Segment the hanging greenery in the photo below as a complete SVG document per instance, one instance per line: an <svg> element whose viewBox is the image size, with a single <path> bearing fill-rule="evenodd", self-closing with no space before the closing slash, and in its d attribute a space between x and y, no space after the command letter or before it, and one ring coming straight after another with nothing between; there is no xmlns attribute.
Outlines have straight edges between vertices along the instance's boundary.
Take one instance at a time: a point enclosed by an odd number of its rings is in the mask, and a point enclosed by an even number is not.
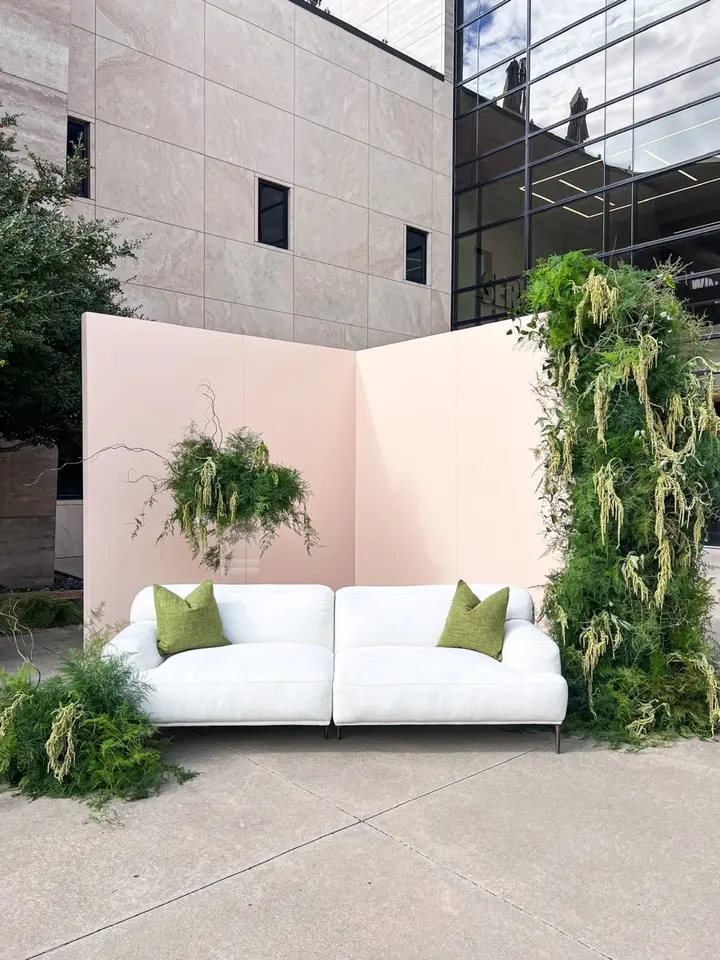
<svg viewBox="0 0 720 960"><path fill-rule="evenodd" d="M708 523L720 513L720 424L713 404L713 375L698 377L696 370L710 367L701 340L702 322L686 310L674 292L679 264L669 264L645 273L624 264L614 269L579 252L541 262L530 273L524 308L533 318L517 329L521 338L540 346L547 357L536 389L542 405L540 455L544 466L543 491L548 544L564 559L564 568L550 576L544 610L561 650L570 690L569 720L576 726L617 742L641 743L678 735L712 736L720 721L717 680L708 643L711 596L701 557Z"/></svg>
<svg viewBox="0 0 720 960"><path fill-rule="evenodd" d="M269 450L259 435L245 427L224 437L214 410L214 395L208 390L214 428L212 434L204 433L191 424L182 440L174 445L166 462L166 476L153 479L153 491L136 522L135 536L144 523L145 509L155 504L158 494L166 491L171 494L174 506L160 536L161 540L178 529L188 542L194 559L199 556L203 564L213 570L230 563L235 545L242 540L257 540L262 554L277 536L280 529L285 526L302 537L308 553L319 541L307 511L310 488L297 469L269 462Z"/></svg>

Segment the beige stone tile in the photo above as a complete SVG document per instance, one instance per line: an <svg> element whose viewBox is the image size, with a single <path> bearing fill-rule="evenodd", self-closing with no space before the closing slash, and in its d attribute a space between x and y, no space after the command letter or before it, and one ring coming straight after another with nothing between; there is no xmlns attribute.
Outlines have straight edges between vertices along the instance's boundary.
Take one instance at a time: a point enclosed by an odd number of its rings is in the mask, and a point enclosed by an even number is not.
<svg viewBox="0 0 720 960"><path fill-rule="evenodd" d="M359 272L296 257L294 265L294 312L303 316L346 323L367 326L367 310L368 288L367 275Z"/></svg>
<svg viewBox="0 0 720 960"><path fill-rule="evenodd" d="M350 350L357 350L364 349L367 345L367 328L333 321L304 317L296 315L294 319L294 340L298 342Z"/></svg>
<svg viewBox="0 0 720 960"><path fill-rule="evenodd" d="M108 220L121 218L116 229L121 236L142 240L142 245L137 252L137 260L127 259L118 265L118 275L123 280L150 287L156 287L180 293L203 296L203 236L201 232L139 217L130 216L108 209L97 207L97 217Z"/></svg>
<svg viewBox="0 0 720 960"><path fill-rule="evenodd" d="M296 45L367 79L370 74L370 57L371 45L342 28L296 6L295 13L295 41Z"/></svg>
<svg viewBox="0 0 720 960"><path fill-rule="evenodd" d="M264 176L291 183L293 176L293 115L212 82L206 81L206 155L253 170Z"/></svg>
<svg viewBox="0 0 720 960"><path fill-rule="evenodd" d="M368 258L368 209L299 187L295 191L294 218L294 250L298 256L333 264L351 269L367 272Z"/></svg>
<svg viewBox="0 0 720 960"><path fill-rule="evenodd" d="M0 72L0 100L4 111L20 114L16 129L18 150L22 151L24 147L48 160L61 165L65 163L67 144L67 99L65 94L27 81L15 78Z"/></svg>
<svg viewBox="0 0 720 960"><path fill-rule="evenodd" d="M400 280L404 278L405 264L405 240L406 224L401 220L370 209L369 216L369 272L374 275L391 279Z"/></svg>
<svg viewBox="0 0 720 960"><path fill-rule="evenodd" d="M453 118L453 86L452 82L446 81L441 81L433 77L433 111L449 119Z"/></svg>
<svg viewBox="0 0 720 960"><path fill-rule="evenodd" d="M451 322L451 301L450 294L442 292L438 290L432 290L431 295L431 328L430 332L434 334L446 332L450 330Z"/></svg>
<svg viewBox="0 0 720 960"><path fill-rule="evenodd" d="M432 150L432 165L434 170L446 176L452 176L453 125L452 120L435 113L433 119Z"/></svg>
<svg viewBox="0 0 720 960"><path fill-rule="evenodd" d="M429 271L430 285L433 289L448 293L451 289L451 239L449 235L433 231L430 237L429 251L430 267Z"/></svg>
<svg viewBox="0 0 720 960"><path fill-rule="evenodd" d="M293 313L293 259L291 254L268 247L241 243L208 235L205 242L205 293L208 298L263 307L270 310Z"/></svg>
<svg viewBox="0 0 720 960"><path fill-rule="evenodd" d="M433 108L433 77L402 60L388 51L379 48L369 44L369 75L372 81L429 109Z"/></svg>
<svg viewBox="0 0 720 960"><path fill-rule="evenodd" d="M453 960L598 960L598 955L556 929L501 900L363 824L357 824L194 894L102 930L85 940L59 948L51 960L197 960L201 957L261 960Z"/></svg>
<svg viewBox="0 0 720 960"><path fill-rule="evenodd" d="M72 24L91 32L95 32L95 0L71 0L71 7L70 18Z"/></svg>
<svg viewBox="0 0 720 960"><path fill-rule="evenodd" d="M227 0L208 0L208 3L215 6L287 40L292 41L294 34L294 6L286 0Z"/></svg>
<svg viewBox="0 0 720 960"><path fill-rule="evenodd" d="M207 329L245 335L290 341L293 341L293 314L286 313L240 304L207 299L205 309L205 325Z"/></svg>
<svg viewBox="0 0 720 960"><path fill-rule="evenodd" d="M295 113L300 116L364 142L368 142L369 106L369 82L365 79L297 46L295 56Z"/></svg>
<svg viewBox="0 0 720 960"><path fill-rule="evenodd" d="M370 87L370 144L395 155L427 167L432 166L433 152L433 115L431 111L404 97L371 82Z"/></svg>
<svg viewBox="0 0 720 960"><path fill-rule="evenodd" d="M367 207L368 199L368 145L300 118L295 119L295 184Z"/></svg>
<svg viewBox="0 0 720 960"><path fill-rule="evenodd" d="M2 40L2 72L16 78L27 80L66 93L68 86L69 35L69 5L64 18L60 19L61 11L56 4L28 3L23 0L4 0L0 7L0 36ZM48 18L48 13L56 15Z"/></svg>
<svg viewBox="0 0 720 960"><path fill-rule="evenodd" d="M435 172L432 178L432 228L443 233L450 234L452 230L452 182L451 178Z"/></svg>
<svg viewBox="0 0 720 960"><path fill-rule="evenodd" d="M256 179L253 172L240 167L211 158L205 157L205 229L207 233L252 244L256 238L255 194L256 188Z"/></svg>
<svg viewBox="0 0 720 960"><path fill-rule="evenodd" d="M0 913L0 951L5 960L35 955L176 898L181 898L232 873L241 871L352 823L352 819L327 803L223 748L211 748L207 739L190 732L174 731L171 756L200 775L182 786L169 785L157 795L136 803L118 804L119 826L92 823L85 804L41 798L33 803L9 793L0 794L0 860L5 894L12 903L42 902L42 909ZM129 954L147 960L158 955L161 945ZM212 954L212 950L192 948L195 960ZM103 960L120 957L115 949L103 951ZM86 952L89 943L84 940L76 948ZM209 372L198 371L198 380ZM231 956L225 950L215 956Z"/></svg>
<svg viewBox="0 0 720 960"><path fill-rule="evenodd" d="M542 749L385 814L373 821L380 829L438 863L491 891L497 897L592 947L598 956L614 958L708 960L716 955L720 937L720 915L717 909L717 868L714 857L707 854L720 844L720 784L716 759L711 768L689 756L698 745L686 742L641 753L609 750L586 741L568 741L560 757ZM718 743L701 745L708 756L718 756ZM478 819L479 803L482 807L482 827Z"/></svg>
<svg viewBox="0 0 720 960"><path fill-rule="evenodd" d="M291 43L255 25L210 5L206 5L205 60L205 75L208 79L230 87L242 93L283 109L292 113L294 100L294 49Z"/></svg>
<svg viewBox="0 0 720 960"><path fill-rule="evenodd" d="M95 34L73 25L70 30L70 47L68 93L68 109L69 113L86 117L95 117Z"/></svg>
<svg viewBox="0 0 720 960"><path fill-rule="evenodd" d="M431 291L427 286L405 281L397 281L369 276L369 297L368 326L377 330L385 330L413 337L424 336L434 332L431 317Z"/></svg>
<svg viewBox="0 0 720 960"><path fill-rule="evenodd" d="M185 294L127 282L123 288L129 304L139 310L144 317L151 321L201 328L203 327L204 302L202 297L192 296Z"/></svg>
<svg viewBox="0 0 720 960"><path fill-rule="evenodd" d="M69 217L76 221L81 217L92 220L96 219L96 206L94 201L79 198L75 198L71 202L69 207L66 212Z"/></svg>
<svg viewBox="0 0 720 960"><path fill-rule="evenodd" d="M97 0L96 21L96 31L98 35L127 45L145 53L199 74L203 73L203 32L204 28L203 3L199 0L173 0L169 2L151 3L146 0Z"/></svg>
<svg viewBox="0 0 720 960"><path fill-rule="evenodd" d="M433 175L430 170L376 148L370 147L370 208L397 218L429 228L432 220L432 181Z"/></svg>
<svg viewBox="0 0 720 960"><path fill-rule="evenodd" d="M96 199L100 205L126 213L139 215L202 231L204 218L203 180L204 158L196 153L98 121L96 125Z"/></svg>
<svg viewBox="0 0 720 960"><path fill-rule="evenodd" d="M368 348L383 346L406 341L413 338L406 335L397 334L386 331L376 330L368 328Z"/></svg>
<svg viewBox="0 0 720 960"><path fill-rule="evenodd" d="M204 81L199 76L117 43L98 36L97 41L97 118L131 130L202 153L204 140L203 119Z"/></svg>

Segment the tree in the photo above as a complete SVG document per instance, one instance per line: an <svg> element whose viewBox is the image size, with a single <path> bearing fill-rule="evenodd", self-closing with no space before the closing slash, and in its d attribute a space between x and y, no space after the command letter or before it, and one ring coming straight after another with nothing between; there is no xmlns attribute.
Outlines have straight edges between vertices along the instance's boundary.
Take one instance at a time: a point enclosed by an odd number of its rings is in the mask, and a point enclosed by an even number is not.
<svg viewBox="0 0 720 960"><path fill-rule="evenodd" d="M116 233L117 222L68 217L68 208L87 167L80 156L71 157L66 171L28 151L16 150L17 115L0 115L0 439L17 444L65 445L78 443L81 430L81 314L86 311L127 316L135 315L125 302L121 286L113 272L117 259L132 257L139 243L122 240Z"/></svg>
<svg viewBox="0 0 720 960"><path fill-rule="evenodd" d="M544 411L541 421L546 527L551 545L565 564L549 578L544 610L561 651L570 690L570 719L575 725L614 741L637 743L677 735L712 736L720 721L717 680L708 643L711 590L701 559L708 524L720 511L720 422L714 410L712 373L700 379L697 369L709 369L700 320L686 309L673 290L680 265L671 263L645 273L623 264L614 269L579 252L541 262L530 274L525 306L535 315L519 333L542 348L547 358L537 389Z"/></svg>

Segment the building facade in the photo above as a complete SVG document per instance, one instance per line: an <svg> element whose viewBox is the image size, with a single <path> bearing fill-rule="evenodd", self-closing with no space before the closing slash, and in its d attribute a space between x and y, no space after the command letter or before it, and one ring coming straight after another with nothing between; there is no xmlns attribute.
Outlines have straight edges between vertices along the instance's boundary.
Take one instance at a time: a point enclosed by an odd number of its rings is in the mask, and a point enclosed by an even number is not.
<svg viewBox="0 0 720 960"><path fill-rule="evenodd" d="M454 325L458 327L500 319L517 308L525 271L541 257L586 248L611 261L622 259L644 268L671 257L683 260L688 272L678 291L712 322L716 322L720 279L720 52L715 36L720 23L720 0L554 0L503 0L458 0L455 57L456 91L454 213Z"/></svg>
<svg viewBox="0 0 720 960"><path fill-rule="evenodd" d="M175 0L172 4L140 0L5 0L0 10L0 100L7 111L20 113L19 141L56 162L64 162L68 141L83 139L92 165L85 197L75 201L75 215L120 219L120 232L145 239L137 262L124 266L127 296L149 319L354 349L450 329L451 250L452 86L441 73L301 0Z"/></svg>

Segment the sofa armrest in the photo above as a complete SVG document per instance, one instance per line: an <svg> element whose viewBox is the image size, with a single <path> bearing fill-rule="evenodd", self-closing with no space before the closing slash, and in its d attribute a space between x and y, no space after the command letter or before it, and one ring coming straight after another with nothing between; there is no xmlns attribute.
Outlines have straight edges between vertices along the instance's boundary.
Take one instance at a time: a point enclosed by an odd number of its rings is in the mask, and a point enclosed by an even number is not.
<svg viewBox="0 0 720 960"><path fill-rule="evenodd" d="M556 643L549 637L530 622L518 619L506 621L502 658L503 664L515 670L527 673L552 673L561 674L560 652Z"/></svg>
<svg viewBox="0 0 720 960"><path fill-rule="evenodd" d="M137 621L126 627L106 645L103 651L103 655L114 656L121 656L140 673L159 666L164 660L157 647L157 626L155 621Z"/></svg>

